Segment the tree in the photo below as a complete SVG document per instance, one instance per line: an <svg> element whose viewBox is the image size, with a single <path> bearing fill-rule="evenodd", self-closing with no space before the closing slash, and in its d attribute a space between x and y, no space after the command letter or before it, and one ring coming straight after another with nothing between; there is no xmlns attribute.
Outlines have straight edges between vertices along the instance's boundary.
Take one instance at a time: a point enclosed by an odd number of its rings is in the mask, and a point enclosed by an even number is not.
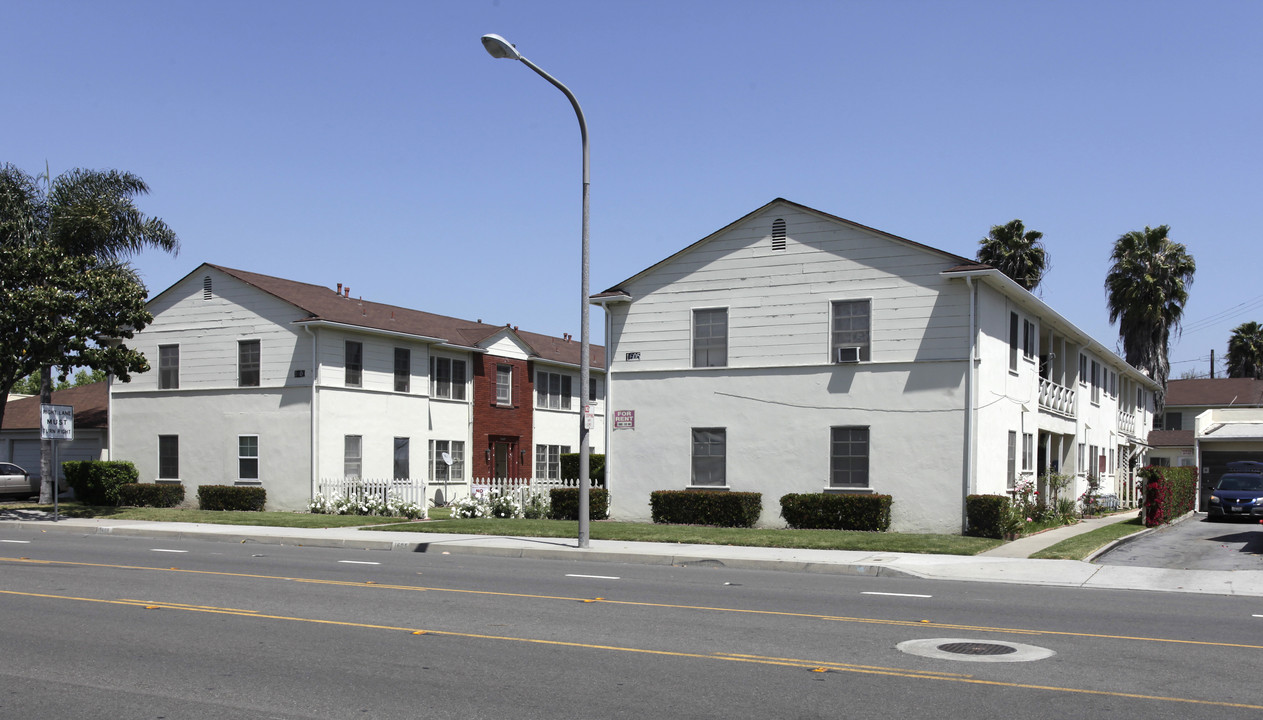
<svg viewBox="0 0 1263 720"><path fill-rule="evenodd" d="M169 252L178 252L178 237L162 220L145 216L134 204L134 198L148 193L148 186L139 177L127 172L76 169L56 177L43 176L45 186L13 165L0 166L0 246L14 257L14 315L42 305L49 312L39 324L15 326L13 332L26 334L26 355L0 358L26 370L11 380L6 368L0 369L0 387L5 398L15 379L33 373L32 363L41 369L41 400L50 403L53 364L63 369L63 376L76 365L110 372L126 380L130 373L148 370L144 356L119 342L96 343L98 338L128 339L152 319L144 308L145 288L125 258L149 246ZM41 450L41 502L50 502L54 488L50 444L46 440ZM44 271L42 276L25 274Z"/></svg>
<svg viewBox="0 0 1263 720"><path fill-rule="evenodd" d="M1168 225L1124 233L1115 243L1105 283L1108 298L1109 320L1117 323L1126 361L1160 384L1163 389L1155 396L1156 414L1160 415L1164 406L1164 394L1169 372L1169 342L1172 331L1178 334L1184 308L1196 269L1194 260L1184 245L1170 240Z"/></svg>
<svg viewBox="0 0 1263 720"><path fill-rule="evenodd" d="M1020 219L1015 219L1006 224L992 226L987 237L980 240L977 255L978 261L994 267L1029 291L1033 291L1040 283L1044 274L1050 269L1050 258L1041 241L1043 234L1035 230L1027 231Z"/></svg>
<svg viewBox="0 0 1263 720"><path fill-rule="evenodd" d="M1234 329L1228 343L1228 348L1226 357L1227 373L1229 378L1242 378L1263 379L1263 327L1257 322L1250 321L1243 324Z"/></svg>
<svg viewBox="0 0 1263 720"><path fill-rule="evenodd" d="M106 373L101 370L80 369L76 372L71 383L61 379L55 379L53 386L53 391L59 391L74 387L105 381L107 377ZM35 373L19 380L11 389L11 393L22 395L37 395L40 391L42 374L38 369Z"/></svg>

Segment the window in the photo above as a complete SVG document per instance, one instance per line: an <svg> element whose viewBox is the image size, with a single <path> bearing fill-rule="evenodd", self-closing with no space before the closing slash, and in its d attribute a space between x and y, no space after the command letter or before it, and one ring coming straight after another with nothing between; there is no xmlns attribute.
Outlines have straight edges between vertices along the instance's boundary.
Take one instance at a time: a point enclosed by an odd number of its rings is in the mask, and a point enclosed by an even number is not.
<svg viewBox="0 0 1263 720"><path fill-rule="evenodd" d="M1022 442L1022 470L1029 471L1033 469L1033 460L1034 438L1033 433L1023 433Z"/></svg>
<svg viewBox="0 0 1263 720"><path fill-rule="evenodd" d="M1117 383L1118 377L1117 372L1109 371L1109 383L1108 394L1111 398L1115 398L1118 396Z"/></svg>
<svg viewBox="0 0 1263 720"><path fill-rule="evenodd" d="M464 441L430 440L430 480L442 482L450 481L459 482L464 479ZM445 452L452 461L450 466L443 458Z"/></svg>
<svg viewBox="0 0 1263 720"><path fill-rule="evenodd" d="M431 384L431 395L436 398L459 400L466 400L466 365L464 360L441 357L431 357L430 362Z"/></svg>
<svg viewBox="0 0 1263 720"><path fill-rule="evenodd" d="M1017 472L1016 463L1016 459L1017 431L1008 431L1008 438L1007 472L1006 485L1007 489L1012 490L1016 488L1016 476Z"/></svg>
<svg viewBox="0 0 1263 720"><path fill-rule="evenodd" d="M1094 445L1089 445L1089 465L1086 472L1090 475L1100 475L1099 462L1099 453L1098 446Z"/></svg>
<svg viewBox="0 0 1263 720"><path fill-rule="evenodd" d="M1167 412L1164 414L1163 429L1168 430L1182 430L1182 412Z"/></svg>
<svg viewBox="0 0 1263 720"><path fill-rule="evenodd" d="M261 346L259 340L238 341L238 387L256 387L260 385L260 374Z"/></svg>
<svg viewBox="0 0 1263 720"><path fill-rule="evenodd" d="M1018 359L1020 338L1019 337L1019 317L1017 313L1011 312L1010 316L1009 333L1009 369L1012 373L1017 371L1017 363Z"/></svg>
<svg viewBox="0 0 1263 720"><path fill-rule="evenodd" d="M570 453L570 446L546 445L536 445L536 479L560 479L561 474L560 467L560 455Z"/></svg>
<svg viewBox="0 0 1263 720"><path fill-rule="evenodd" d="M1086 384L1088 381L1088 357L1084 354L1079 354L1079 367L1078 380L1080 384Z"/></svg>
<svg viewBox="0 0 1263 720"><path fill-rule="evenodd" d="M160 345L159 350L159 389L179 389L179 345Z"/></svg>
<svg viewBox="0 0 1263 720"><path fill-rule="evenodd" d="M1037 346L1036 328L1035 324L1028 320L1023 319L1023 353L1025 358L1029 360L1033 360L1036 354Z"/></svg>
<svg viewBox="0 0 1263 720"><path fill-rule="evenodd" d="M179 480L178 435L159 435L158 440L158 480Z"/></svg>
<svg viewBox="0 0 1263 720"><path fill-rule="evenodd" d="M692 485L707 486L726 486L726 428L693 428L692 433Z"/></svg>
<svg viewBox="0 0 1263 720"><path fill-rule="evenodd" d="M1149 464L1156 466L1165 467L1170 467L1170 458L1162 457L1154 457L1150 459Z"/></svg>
<svg viewBox="0 0 1263 720"><path fill-rule="evenodd" d="M537 373L536 391L537 399L536 406L543 409L560 409L567 410L571 409L572 376L541 371Z"/></svg>
<svg viewBox="0 0 1263 720"><path fill-rule="evenodd" d="M394 388L396 392L406 393L410 392L411 363L411 353L409 349L396 347L394 350Z"/></svg>
<svg viewBox="0 0 1263 720"><path fill-rule="evenodd" d="M351 479L360 479L362 472L362 436L354 435L346 435L344 438L344 478Z"/></svg>
<svg viewBox="0 0 1263 720"><path fill-rule="evenodd" d="M831 431L831 470L830 486L835 487L867 487L869 483L869 429L865 427L833 427Z"/></svg>
<svg viewBox="0 0 1263 720"><path fill-rule="evenodd" d="M238 454L238 480L255 482L259 481L259 440L257 435L244 435L239 437L238 442L239 447Z"/></svg>
<svg viewBox="0 0 1263 720"><path fill-rule="evenodd" d="M345 385L349 387L360 387L362 380L362 365L363 347L361 342L355 341L346 341L345 346Z"/></svg>
<svg viewBox="0 0 1263 720"><path fill-rule="evenodd" d="M1145 408L1145 403L1144 392L1142 388L1137 387L1136 392L1136 412L1143 412Z"/></svg>
<svg viewBox="0 0 1263 720"><path fill-rule="evenodd" d="M728 325L727 308L694 310L693 315L693 367L722 367L727 365Z"/></svg>
<svg viewBox="0 0 1263 720"><path fill-rule="evenodd" d="M839 348L858 348L860 361L868 361L871 357L871 300L854 300L850 301L834 301L831 305L832 339L832 358L837 361Z"/></svg>
<svg viewBox="0 0 1263 720"><path fill-rule="evenodd" d="M394 455L393 459L394 471L393 477L397 481L406 480L410 480L410 439L406 437L396 437L394 440Z"/></svg>
<svg viewBox="0 0 1263 720"><path fill-rule="evenodd" d="M1081 474L1087 472L1086 461L1086 447L1085 443L1078 443L1077 454L1077 471Z"/></svg>
<svg viewBox="0 0 1263 720"><path fill-rule="evenodd" d="M509 365L497 365L496 384L496 401L497 405L508 406L512 404L512 386L513 368Z"/></svg>
<svg viewBox="0 0 1263 720"><path fill-rule="evenodd" d="M589 378L589 402L595 402L603 398L603 390L601 380L598 378Z"/></svg>
<svg viewBox="0 0 1263 720"><path fill-rule="evenodd" d="M1102 379L1102 368L1094 359L1091 363L1091 402L1094 404L1099 404L1101 391Z"/></svg>

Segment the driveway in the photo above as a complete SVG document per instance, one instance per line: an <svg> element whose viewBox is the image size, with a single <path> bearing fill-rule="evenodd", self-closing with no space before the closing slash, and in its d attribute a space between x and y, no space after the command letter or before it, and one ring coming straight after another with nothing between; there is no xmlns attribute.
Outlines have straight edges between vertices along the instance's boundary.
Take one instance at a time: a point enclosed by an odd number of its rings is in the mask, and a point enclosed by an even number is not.
<svg viewBox="0 0 1263 720"><path fill-rule="evenodd" d="M1263 524L1242 520L1219 522L1211 522L1202 514L1195 514L1174 524L1161 527L1119 545L1094 560L1096 564L1174 569L1207 570L1263 570Z"/></svg>

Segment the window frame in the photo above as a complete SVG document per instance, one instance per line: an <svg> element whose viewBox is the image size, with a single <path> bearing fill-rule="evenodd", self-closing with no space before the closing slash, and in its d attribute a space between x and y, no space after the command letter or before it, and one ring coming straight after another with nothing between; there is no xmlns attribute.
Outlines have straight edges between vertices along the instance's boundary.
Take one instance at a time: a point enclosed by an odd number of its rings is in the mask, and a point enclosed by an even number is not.
<svg viewBox="0 0 1263 720"><path fill-rule="evenodd" d="M180 361L179 344L158 345L158 363L159 367L158 380L158 390L174 390L180 388Z"/></svg>
<svg viewBox="0 0 1263 720"><path fill-rule="evenodd" d="M412 365L411 364L411 348L397 347L394 348L394 388L395 392L406 393L410 393Z"/></svg>
<svg viewBox="0 0 1263 720"><path fill-rule="evenodd" d="M156 477L158 481L176 481L180 480L179 469L179 435L158 435L158 469ZM168 443L174 446L163 447Z"/></svg>
<svg viewBox="0 0 1263 720"><path fill-rule="evenodd" d="M560 456L571 452L570 446L553 444L536 444L535 471L535 479L560 479L561 472L560 467Z"/></svg>
<svg viewBox="0 0 1263 720"><path fill-rule="evenodd" d="M363 476L363 436L347 434L344 438L344 455L343 480L349 479L360 480Z"/></svg>
<svg viewBox="0 0 1263 720"><path fill-rule="evenodd" d="M1024 359L1034 363L1038 348L1038 340L1036 331L1037 325L1029 319L1023 318L1023 328L1022 349Z"/></svg>
<svg viewBox="0 0 1263 720"><path fill-rule="evenodd" d="M498 363L496 366L496 394L495 398L497 406L504 407L508 407L512 406L513 396L513 366L510 364Z"/></svg>
<svg viewBox="0 0 1263 720"><path fill-rule="evenodd" d="M1020 318L1017 312L1011 311L1009 322L1009 371L1016 374L1018 367L1018 359L1020 348Z"/></svg>
<svg viewBox="0 0 1263 720"><path fill-rule="evenodd" d="M871 361L871 355L873 323L871 298L831 300L829 314L830 330L830 361L836 360L839 348L859 348L859 358L861 362ZM853 323L856 318L864 318L866 327L859 328L851 327L844 330L839 329L839 323L844 319ZM866 311L862 314L851 313L845 316L837 314L840 307L860 307ZM854 339L854 335L863 335L863 341Z"/></svg>
<svg viewBox="0 0 1263 720"><path fill-rule="evenodd" d="M871 426L844 425L830 427L830 466L829 489L854 489L871 487ZM839 452L841 445L852 451L857 446L862 446L862 454L849 453L843 454ZM862 474L862 480L858 481L852 479L841 483L838 478L844 475L848 478L853 478L858 474ZM853 435L843 438L838 435L842 432L853 433L862 433L862 439ZM849 466L844 470L840 465L841 459L846 459ZM862 459L862 468L853 467L856 459Z"/></svg>
<svg viewBox="0 0 1263 720"><path fill-rule="evenodd" d="M465 473L465 455L464 450L465 442L461 440L439 440L431 439L429 443L430 454L428 478L429 482L463 482ZM448 452L454 461L450 467L442 462L441 456L443 452Z"/></svg>
<svg viewBox="0 0 1263 720"><path fill-rule="evenodd" d="M1025 473L1033 470L1034 454L1034 433L1022 433L1022 471Z"/></svg>
<svg viewBox="0 0 1263 720"><path fill-rule="evenodd" d="M467 394L466 388L468 380L468 373L465 359L433 354L430 358L430 391L432 399L439 399L466 402Z"/></svg>
<svg viewBox="0 0 1263 720"><path fill-rule="evenodd" d="M726 460L726 427L696 427L691 429L691 464L690 485L696 487L727 487ZM699 453L699 449L708 450L704 453Z"/></svg>
<svg viewBox="0 0 1263 720"><path fill-rule="evenodd" d="M1011 490L1016 490L1017 462L1017 431L1010 430L1008 433L1007 458L1007 468L1006 489Z"/></svg>
<svg viewBox="0 0 1263 720"><path fill-rule="evenodd" d="M237 387L261 387L261 341L257 339L238 340ZM247 358L252 347L254 357L252 361ZM248 382L252 373L253 382Z"/></svg>
<svg viewBox="0 0 1263 720"><path fill-rule="evenodd" d="M410 455L410 437L394 437L393 458L393 480L397 482L409 482L411 479L410 468L411 470Z"/></svg>
<svg viewBox="0 0 1263 720"><path fill-rule="evenodd" d="M572 409L573 387L573 380L570 374L537 369L535 386L536 400L535 408L568 411Z"/></svg>
<svg viewBox="0 0 1263 720"><path fill-rule="evenodd" d="M258 434L244 434L238 436L238 460L237 483L261 483L260 443ZM251 463L253 467L253 477L247 474L246 469ZM248 453L252 450L253 454Z"/></svg>
<svg viewBox="0 0 1263 720"><path fill-rule="evenodd" d="M691 319L692 368L712 367L728 367L729 329L729 316L727 307L693 308ZM714 334L717 328L722 330L722 334Z"/></svg>
<svg viewBox="0 0 1263 720"><path fill-rule="evenodd" d="M344 384L348 387L362 387L363 379L363 341L345 340L344 372Z"/></svg>

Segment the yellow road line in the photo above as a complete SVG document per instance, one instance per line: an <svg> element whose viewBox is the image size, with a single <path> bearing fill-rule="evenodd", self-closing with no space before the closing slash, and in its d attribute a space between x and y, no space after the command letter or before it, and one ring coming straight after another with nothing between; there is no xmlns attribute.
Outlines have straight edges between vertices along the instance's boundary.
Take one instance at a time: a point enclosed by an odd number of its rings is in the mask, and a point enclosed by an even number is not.
<svg viewBox="0 0 1263 720"><path fill-rule="evenodd" d="M986 680L966 675L955 675L895 668L888 668L725 653L692 653L585 643L481 634L265 614L245 610L121 599L115 600L0 590L0 594L29 597L198 612L356 628L404 632L414 635L434 635L458 638L520 643L650 655L679 658L745 663L749 664L829 671L981 685L1003 688L1050 691L1071 694L1089 695L1242 709L1263 710L1263 705L1248 704L1165 696Z"/></svg>
<svg viewBox="0 0 1263 720"><path fill-rule="evenodd" d="M798 618L850 623L868 624L1038 636L1074 637L1258 650L1263 650L1263 645L1080 632L998 627L943 623L920 620L898 620L765 610L616 600L604 598L588 598L421 586L383 584L228 572L145 566L119 565L64 561L48 561L0 557L0 561L46 565L56 565L144 571L175 572L186 574L282 581L340 586L351 588L455 593L485 596L592 603L603 603L613 605Z"/></svg>

